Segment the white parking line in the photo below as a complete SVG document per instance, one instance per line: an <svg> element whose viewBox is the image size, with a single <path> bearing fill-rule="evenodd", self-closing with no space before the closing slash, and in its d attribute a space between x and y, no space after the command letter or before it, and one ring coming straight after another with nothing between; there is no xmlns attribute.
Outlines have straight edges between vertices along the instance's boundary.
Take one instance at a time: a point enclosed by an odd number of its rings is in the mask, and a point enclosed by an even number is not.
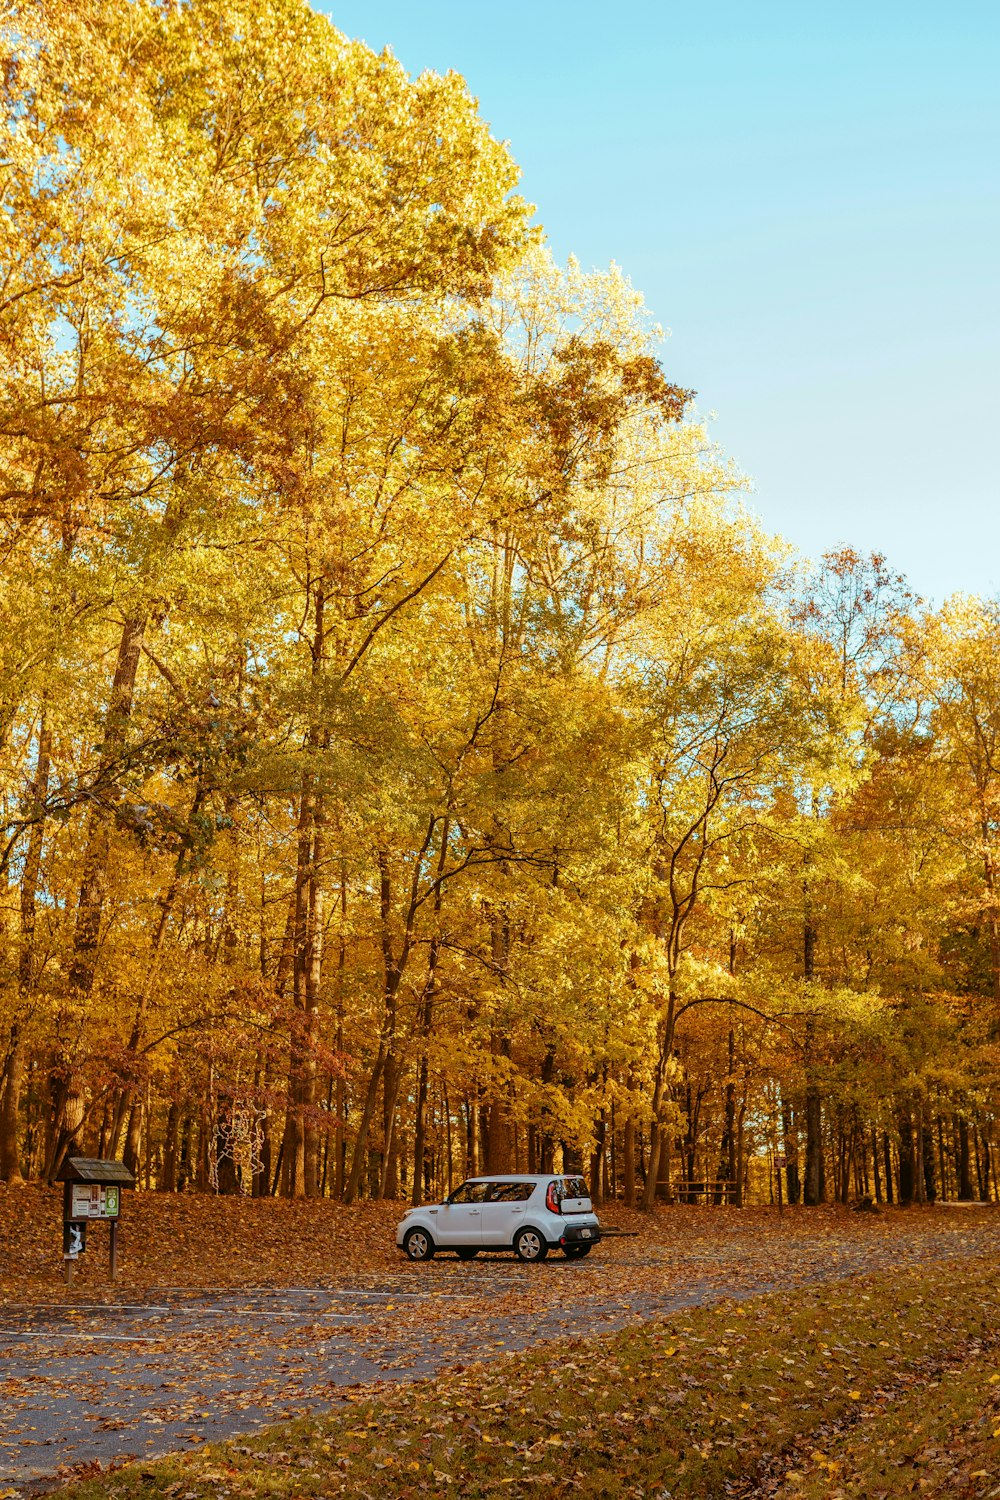
<svg viewBox="0 0 1000 1500"><path fill-rule="evenodd" d="M356 1299L401 1301L416 1300L468 1300L477 1298L484 1293L494 1294L508 1291L523 1292L523 1286L518 1282L503 1280L491 1283L470 1284L464 1291L414 1291L403 1289L387 1291L350 1288L249 1288L231 1291L227 1288L207 1288L191 1296L191 1301L172 1305L164 1310L175 1313L198 1311L197 1296L234 1297L240 1296L277 1298L286 1295L309 1294L316 1306L288 1309L288 1315L308 1316L320 1310L329 1299ZM234 1302L232 1308L226 1305L206 1310L224 1313L241 1311L248 1315L265 1317L285 1315L271 1310L241 1308ZM189 1288L160 1287L160 1293L191 1292Z"/></svg>
<svg viewBox="0 0 1000 1500"><path fill-rule="evenodd" d="M167 1310L175 1317L212 1316L224 1316L236 1319L241 1317L274 1318L299 1318L311 1315L298 1310L258 1310L239 1307L229 1308L191 1306L193 1307L172 1308Z"/></svg>
<svg viewBox="0 0 1000 1500"><path fill-rule="evenodd" d="M271 1298L306 1293L316 1300L330 1297L361 1296L388 1298L470 1295L467 1293L460 1293L397 1290L387 1291L352 1288L320 1287L298 1287L190 1288L165 1286L155 1289L163 1293L177 1292L187 1295L193 1304L201 1296L230 1297L254 1297L265 1296Z"/></svg>
<svg viewBox="0 0 1000 1500"><path fill-rule="evenodd" d="M36 1310L49 1310L53 1309L68 1313L79 1311L123 1311L166 1312L171 1311L170 1307L150 1304L135 1305L111 1303L93 1304L62 1303L57 1304L7 1304L7 1311L28 1312Z"/></svg>
<svg viewBox="0 0 1000 1500"><path fill-rule="evenodd" d="M354 1315L329 1313L322 1309L302 1311L293 1310L281 1311L260 1311L238 1308L185 1308L169 1310L177 1317L210 1316L219 1316L232 1317L235 1321L242 1317L250 1317L284 1319L302 1319L350 1321Z"/></svg>
<svg viewBox="0 0 1000 1500"><path fill-rule="evenodd" d="M155 1337L136 1335L112 1335L91 1333L84 1329L77 1329L67 1332L55 1330L40 1332L12 1329L0 1328L0 1337L48 1339L71 1339L83 1344L96 1340L132 1343L138 1342L157 1343L164 1343L168 1341L163 1336Z"/></svg>
<svg viewBox="0 0 1000 1500"><path fill-rule="evenodd" d="M179 1321L206 1316L230 1317L235 1324L245 1317L273 1318L289 1322L301 1322L307 1319L315 1323L334 1322L353 1324L359 1320L360 1313L342 1314L322 1310L306 1314L291 1312L256 1312L239 1309L232 1312L226 1309L196 1308L177 1311L172 1321ZM69 1330L58 1332L58 1336L65 1337L75 1336L83 1338L108 1338L113 1336L89 1332L89 1325L85 1323L73 1324ZM17 1330L24 1336L45 1337L45 1331ZM130 1341L140 1335L121 1334L114 1337ZM63 1326L70 1320L60 1319ZM165 1309L156 1311L164 1311L169 1313L174 1310ZM0 1333L15 1331L0 1329Z"/></svg>
<svg viewBox="0 0 1000 1500"><path fill-rule="evenodd" d="M450 1300L465 1300L477 1294L473 1291L459 1293L447 1292L362 1292L349 1290L335 1295L343 1297L352 1297L376 1299L390 1299L396 1301L428 1299L439 1298Z"/></svg>
<svg viewBox="0 0 1000 1500"><path fill-rule="evenodd" d="M300 1287L271 1286L223 1287L200 1287L163 1285L154 1289L164 1294L175 1293L181 1294L193 1300L203 1296L213 1295L218 1297L261 1296L275 1297L289 1294L306 1293L317 1297L327 1295L336 1289L322 1286Z"/></svg>

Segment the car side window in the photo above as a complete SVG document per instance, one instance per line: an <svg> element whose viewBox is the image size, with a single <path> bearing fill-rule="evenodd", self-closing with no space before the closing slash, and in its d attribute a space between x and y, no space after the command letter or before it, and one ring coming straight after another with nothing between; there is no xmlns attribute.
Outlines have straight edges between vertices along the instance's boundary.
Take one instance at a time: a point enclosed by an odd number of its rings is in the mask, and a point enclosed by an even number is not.
<svg viewBox="0 0 1000 1500"><path fill-rule="evenodd" d="M454 1204L480 1203L485 1201L489 1184L482 1182L466 1182L453 1192L448 1201Z"/></svg>
<svg viewBox="0 0 1000 1500"><path fill-rule="evenodd" d="M529 1200L534 1189L534 1183L505 1182L490 1183L486 1202L520 1202Z"/></svg>

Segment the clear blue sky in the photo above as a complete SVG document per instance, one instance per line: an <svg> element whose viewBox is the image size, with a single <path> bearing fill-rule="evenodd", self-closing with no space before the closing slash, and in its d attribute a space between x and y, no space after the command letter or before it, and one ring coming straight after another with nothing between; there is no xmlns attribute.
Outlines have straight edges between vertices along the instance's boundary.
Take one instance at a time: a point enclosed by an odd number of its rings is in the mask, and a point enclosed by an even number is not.
<svg viewBox="0 0 1000 1500"><path fill-rule="evenodd" d="M419 0L324 0L318 4L342 30L393 51L410 71L455 69L463 74L498 137L508 140L557 257L575 253L586 267L617 261L645 294L654 316L673 331L663 357L671 379L698 390L700 410L715 413L714 436L754 480L753 503L764 523L811 556L841 542L883 551L924 596L1000 591L1000 370L1000 128L1000 3L996 0L870 0L865 4L717 0L713 5L549 0Z"/></svg>

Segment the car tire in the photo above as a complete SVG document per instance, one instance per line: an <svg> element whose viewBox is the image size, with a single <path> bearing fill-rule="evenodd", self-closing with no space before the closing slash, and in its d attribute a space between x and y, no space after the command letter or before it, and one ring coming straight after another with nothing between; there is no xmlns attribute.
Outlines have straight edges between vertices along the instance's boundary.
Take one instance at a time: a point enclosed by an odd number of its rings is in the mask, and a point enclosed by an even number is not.
<svg viewBox="0 0 1000 1500"><path fill-rule="evenodd" d="M405 1236L403 1243L404 1252L411 1261L420 1262L429 1260L434 1256L435 1246L429 1231L416 1227L409 1230Z"/></svg>
<svg viewBox="0 0 1000 1500"><path fill-rule="evenodd" d="M467 1247L462 1247L457 1250L458 1258L463 1261L469 1261L476 1257L479 1252L477 1248Z"/></svg>
<svg viewBox="0 0 1000 1500"><path fill-rule="evenodd" d="M565 1256L571 1259L581 1259L587 1256L593 1247L591 1244L568 1244L563 1247Z"/></svg>
<svg viewBox="0 0 1000 1500"><path fill-rule="evenodd" d="M545 1259L548 1252L548 1245L541 1232L529 1227L525 1227L518 1232L513 1242L515 1254L524 1263L537 1263Z"/></svg>

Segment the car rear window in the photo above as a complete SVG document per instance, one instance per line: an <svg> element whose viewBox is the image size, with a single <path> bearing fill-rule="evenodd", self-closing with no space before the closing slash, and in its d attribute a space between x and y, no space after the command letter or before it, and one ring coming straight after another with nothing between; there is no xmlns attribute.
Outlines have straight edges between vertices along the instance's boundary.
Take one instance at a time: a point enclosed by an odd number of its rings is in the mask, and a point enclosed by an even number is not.
<svg viewBox="0 0 1000 1500"><path fill-rule="evenodd" d="M585 1180L577 1175L572 1177L566 1177L561 1180L561 1199L589 1198L589 1188Z"/></svg>

